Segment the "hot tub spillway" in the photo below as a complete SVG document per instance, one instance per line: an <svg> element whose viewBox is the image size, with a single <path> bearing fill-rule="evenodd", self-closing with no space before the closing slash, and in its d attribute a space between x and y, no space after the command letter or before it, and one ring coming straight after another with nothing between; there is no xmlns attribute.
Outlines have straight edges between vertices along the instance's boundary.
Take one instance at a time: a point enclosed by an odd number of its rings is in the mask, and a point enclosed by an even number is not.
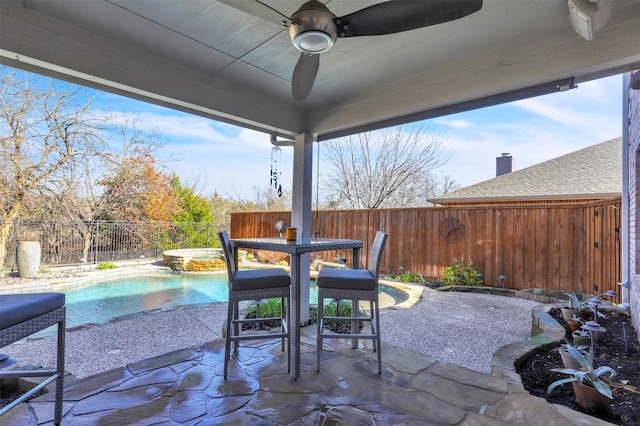
<svg viewBox="0 0 640 426"><path fill-rule="evenodd" d="M226 268L222 249L212 248L203 248L201 249L180 249L170 250L163 252L163 257L164 263L174 271L205 272L218 271L225 270Z"/></svg>

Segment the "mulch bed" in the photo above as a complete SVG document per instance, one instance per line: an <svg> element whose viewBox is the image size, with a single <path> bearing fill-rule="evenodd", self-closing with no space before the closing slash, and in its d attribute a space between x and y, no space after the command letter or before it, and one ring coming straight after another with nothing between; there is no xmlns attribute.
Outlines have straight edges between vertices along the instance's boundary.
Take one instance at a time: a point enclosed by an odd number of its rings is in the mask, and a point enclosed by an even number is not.
<svg viewBox="0 0 640 426"><path fill-rule="evenodd" d="M607 409L596 412L588 412L577 404L570 384L561 385L553 390L551 394L547 394L547 388L552 382L568 376L549 371L553 368L564 368L558 351L549 350L536 354L518 367L517 371L521 377L525 388L530 394L545 398L548 402L567 406L574 410L586 413L612 423L620 425L640 425L640 393L620 388L613 391L614 398ZM604 341L596 343L596 366L608 365L618 373L613 382L640 388L640 344L636 331L633 327L631 319L627 314L609 313L606 319L599 318L597 322L607 329ZM564 321L559 309L552 309L550 313L559 323L564 325L567 331L566 339L570 338L571 333ZM625 321L627 326L627 333L626 346L622 325Z"/></svg>

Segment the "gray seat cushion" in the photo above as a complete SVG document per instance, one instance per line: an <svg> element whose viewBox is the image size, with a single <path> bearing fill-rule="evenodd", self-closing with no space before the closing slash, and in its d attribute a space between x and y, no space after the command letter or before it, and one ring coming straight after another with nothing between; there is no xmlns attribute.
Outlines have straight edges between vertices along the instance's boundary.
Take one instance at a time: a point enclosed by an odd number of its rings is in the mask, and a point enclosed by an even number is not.
<svg viewBox="0 0 640 426"><path fill-rule="evenodd" d="M234 291L240 291L282 287L289 287L291 282L289 274L283 268L274 268L270 269L240 270L233 275L233 280L231 284L231 289Z"/></svg>
<svg viewBox="0 0 640 426"><path fill-rule="evenodd" d="M368 269L341 269L325 268L319 272L316 281L318 287L327 288L361 290L373 290L376 285L376 280Z"/></svg>
<svg viewBox="0 0 640 426"><path fill-rule="evenodd" d="M57 309L65 305L65 295L62 293L36 293L32 294L4 294L0 295L0 329L2 330L21 323Z"/></svg>

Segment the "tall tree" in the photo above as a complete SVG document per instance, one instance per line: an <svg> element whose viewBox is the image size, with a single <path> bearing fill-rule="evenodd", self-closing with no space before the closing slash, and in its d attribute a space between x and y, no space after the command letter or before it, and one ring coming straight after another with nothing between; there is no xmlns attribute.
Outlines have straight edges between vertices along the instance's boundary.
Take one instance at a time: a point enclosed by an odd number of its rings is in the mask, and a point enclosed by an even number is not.
<svg viewBox="0 0 640 426"><path fill-rule="evenodd" d="M323 160L320 180L327 206L334 208L369 209L388 207L405 207L426 205L428 198L434 196L440 188L455 186L447 176L441 183L433 171L445 164L452 155L442 150L442 142L428 133L422 125L416 126L401 126L374 132L369 132L322 143L321 148Z"/></svg>
<svg viewBox="0 0 640 426"><path fill-rule="evenodd" d="M175 222L190 222L199 223L203 222L214 223L211 205L205 197L197 194L197 183L192 185L184 185L175 173L172 177L170 185L175 192L181 203L182 208L180 212L170 219Z"/></svg>
<svg viewBox="0 0 640 426"><path fill-rule="evenodd" d="M105 143L98 135L102 119L89 113L92 101L82 88L72 85L57 85L53 80L14 70L0 65L0 108L2 112L0 120L0 162L3 166L0 171L0 270L4 264L7 237L12 221L22 214L30 198L35 194L47 192L51 187L51 182L64 171L67 166L88 151L100 151Z"/></svg>
<svg viewBox="0 0 640 426"><path fill-rule="evenodd" d="M106 188L100 199L102 217L99 219L114 220L141 221L166 221L182 212L183 208L175 190L171 185L171 176L158 170L155 159L148 153L142 152L126 157L113 174L106 176L100 183Z"/></svg>

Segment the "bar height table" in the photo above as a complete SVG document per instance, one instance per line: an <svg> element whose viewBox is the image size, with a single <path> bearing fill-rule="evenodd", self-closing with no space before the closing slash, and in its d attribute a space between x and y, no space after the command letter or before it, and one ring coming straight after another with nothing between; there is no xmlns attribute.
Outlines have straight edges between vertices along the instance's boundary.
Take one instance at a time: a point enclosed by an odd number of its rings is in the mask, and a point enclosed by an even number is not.
<svg viewBox="0 0 640 426"><path fill-rule="evenodd" d="M236 262L238 248L282 252L290 254L291 286L290 293L291 307L290 318L291 328L290 332L291 350L288 355L291 361L291 378L297 379L300 375L300 259L302 254L321 251L328 251L348 249L353 249L353 268L359 268L359 262L360 250L363 246L363 242L359 240L315 238L306 238L295 241L288 241L282 238L241 238L229 240L235 252Z"/></svg>

